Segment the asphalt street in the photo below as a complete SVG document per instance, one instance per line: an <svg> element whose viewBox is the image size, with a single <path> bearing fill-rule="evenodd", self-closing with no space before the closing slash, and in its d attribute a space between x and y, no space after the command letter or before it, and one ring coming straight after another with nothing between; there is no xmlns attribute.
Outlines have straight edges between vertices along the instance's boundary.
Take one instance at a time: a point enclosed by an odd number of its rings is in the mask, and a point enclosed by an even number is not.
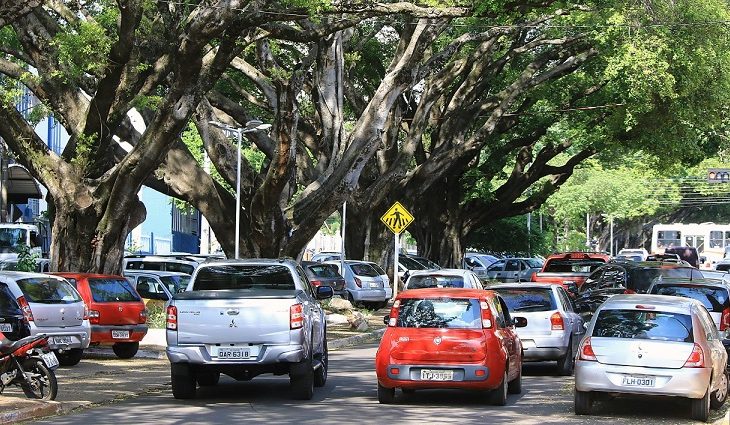
<svg viewBox="0 0 730 425"><path fill-rule="evenodd" d="M620 398L598 403L595 407L595 414L589 417L577 417L573 414L572 377L555 377L552 363L528 364L524 370L523 394L509 397L507 407L497 407L486 404L484 393L440 390L420 391L408 396L399 394L395 405L379 405L376 395L376 381L373 362L376 346L368 345L361 348L332 352L329 380L324 388L315 390L315 398L308 403L289 399L288 378L263 376L248 382L237 382L225 376L218 386L199 390L197 400L174 400L168 386L145 394L63 416L47 419L44 423L62 424L99 423L175 424L192 423L228 424L233 423L363 424L384 423L413 424L435 423L442 424L676 424L689 424L689 402L677 399L636 399ZM722 415L713 411L713 420L718 420ZM84 385L83 380L77 380L75 385Z"/></svg>

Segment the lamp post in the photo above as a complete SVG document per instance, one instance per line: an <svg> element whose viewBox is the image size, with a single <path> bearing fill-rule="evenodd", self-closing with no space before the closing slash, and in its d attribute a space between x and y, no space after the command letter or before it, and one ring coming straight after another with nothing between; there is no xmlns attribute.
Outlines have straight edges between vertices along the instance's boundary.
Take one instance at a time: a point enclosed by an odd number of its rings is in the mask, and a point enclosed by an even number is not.
<svg viewBox="0 0 730 425"><path fill-rule="evenodd" d="M241 156L242 134L266 130L271 128L271 124L266 124L259 120L251 120L247 122L245 127L235 127L216 121L209 121L209 124L226 131L235 133L237 136L237 167L236 190L236 204L235 227L235 259L239 259L240 219L240 212L241 208L240 191L241 165Z"/></svg>

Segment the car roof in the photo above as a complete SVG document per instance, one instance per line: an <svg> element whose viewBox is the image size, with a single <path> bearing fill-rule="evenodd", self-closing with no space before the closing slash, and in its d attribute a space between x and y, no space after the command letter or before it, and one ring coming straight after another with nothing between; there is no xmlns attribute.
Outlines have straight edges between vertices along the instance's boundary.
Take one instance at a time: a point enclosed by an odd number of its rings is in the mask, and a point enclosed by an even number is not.
<svg viewBox="0 0 730 425"><path fill-rule="evenodd" d="M550 289L561 287L561 285L555 284L526 283L514 283L510 284L506 283L504 284L499 284L489 285L488 289L541 289L552 288Z"/></svg>
<svg viewBox="0 0 730 425"><path fill-rule="evenodd" d="M47 274L59 276L66 278L81 279L98 278L96 279L106 278L123 279L124 277L120 275L103 274L91 273L69 272L52 272Z"/></svg>
<svg viewBox="0 0 730 425"><path fill-rule="evenodd" d="M665 286L669 285L678 286L676 285L685 286L704 286L723 287L727 289L728 285L721 279L703 278L699 278L691 279L678 277L680 278L663 278L655 282L655 286Z"/></svg>
<svg viewBox="0 0 730 425"><path fill-rule="evenodd" d="M694 299L689 298L664 295L642 294L617 294L606 300L598 310L611 309L634 309L636 305L651 305L660 307L662 311L685 312L693 306L703 306L700 302Z"/></svg>
<svg viewBox="0 0 730 425"><path fill-rule="evenodd" d="M30 278L35 278L52 277L57 278L46 273L28 272L3 270L0 273L0 278L7 278L13 280L25 279Z"/></svg>
<svg viewBox="0 0 730 425"><path fill-rule="evenodd" d="M463 269L429 269L427 270L415 270L410 272L409 277L417 276L432 275L457 275L462 276L470 271Z"/></svg>
<svg viewBox="0 0 730 425"><path fill-rule="evenodd" d="M123 269L123 275L132 274L149 274L163 277L166 276L190 276L190 274L182 272L174 271L147 270L143 269Z"/></svg>
<svg viewBox="0 0 730 425"><path fill-rule="evenodd" d="M398 294L398 299L419 298L440 298L444 297L465 298L483 298L494 293L488 290L476 289L452 288L423 288L421 289L408 289Z"/></svg>
<svg viewBox="0 0 730 425"><path fill-rule="evenodd" d="M198 267L198 269L205 267L225 265L287 265L296 269L297 264L293 259L287 258L274 259L256 258L243 258L241 259L216 259L202 263Z"/></svg>

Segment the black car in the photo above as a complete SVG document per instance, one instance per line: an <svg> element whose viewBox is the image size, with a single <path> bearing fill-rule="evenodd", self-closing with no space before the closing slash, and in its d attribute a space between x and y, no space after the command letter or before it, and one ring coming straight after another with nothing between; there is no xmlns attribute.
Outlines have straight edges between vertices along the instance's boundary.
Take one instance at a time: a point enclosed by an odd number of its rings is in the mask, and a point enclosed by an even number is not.
<svg viewBox="0 0 730 425"><path fill-rule="evenodd" d="M6 284L0 282L0 332L8 339L14 341L30 336L31 332L29 323L19 305Z"/></svg>
<svg viewBox="0 0 730 425"><path fill-rule="evenodd" d="M337 266L331 264L327 264L316 262L303 261L301 264L312 286L316 287L324 285L325 286L329 286L333 288L335 295L338 295L346 299L347 295L345 288L345 281L344 277L340 275Z"/></svg>
<svg viewBox="0 0 730 425"><path fill-rule="evenodd" d="M612 261L595 269L580 288L575 300L576 310L584 316L590 316L607 299L613 295L620 294L647 293L651 285L657 278L664 277L693 278L703 278L702 272L684 262L671 261L667 262L657 261L638 262L634 261Z"/></svg>

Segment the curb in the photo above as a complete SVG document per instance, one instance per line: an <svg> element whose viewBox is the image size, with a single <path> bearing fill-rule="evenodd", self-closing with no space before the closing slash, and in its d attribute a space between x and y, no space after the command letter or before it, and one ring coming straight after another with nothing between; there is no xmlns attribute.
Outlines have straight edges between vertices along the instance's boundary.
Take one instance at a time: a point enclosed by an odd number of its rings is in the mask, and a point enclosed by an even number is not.
<svg viewBox="0 0 730 425"><path fill-rule="evenodd" d="M385 332L386 328L384 328L373 331L364 334L328 341L328 349L333 350L337 350L337 349L361 344L374 341L381 337Z"/></svg>
<svg viewBox="0 0 730 425"><path fill-rule="evenodd" d="M34 405L0 413L0 424L9 424L44 417L60 414L62 410L62 405L60 402L50 401L40 401L36 400L32 402Z"/></svg>

